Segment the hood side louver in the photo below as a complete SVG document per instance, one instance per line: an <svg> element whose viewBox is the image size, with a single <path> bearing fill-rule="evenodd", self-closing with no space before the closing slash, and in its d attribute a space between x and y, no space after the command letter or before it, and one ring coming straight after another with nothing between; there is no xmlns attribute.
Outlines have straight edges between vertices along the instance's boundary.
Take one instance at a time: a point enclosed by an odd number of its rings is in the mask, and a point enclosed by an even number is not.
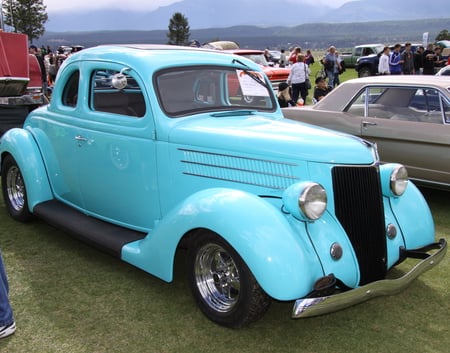
<svg viewBox="0 0 450 353"><path fill-rule="evenodd" d="M295 175L293 169L298 165L294 164L261 159L199 151L183 149L179 149L183 154L181 162L184 166L184 174L220 180L247 184L275 189L284 189L300 179Z"/></svg>

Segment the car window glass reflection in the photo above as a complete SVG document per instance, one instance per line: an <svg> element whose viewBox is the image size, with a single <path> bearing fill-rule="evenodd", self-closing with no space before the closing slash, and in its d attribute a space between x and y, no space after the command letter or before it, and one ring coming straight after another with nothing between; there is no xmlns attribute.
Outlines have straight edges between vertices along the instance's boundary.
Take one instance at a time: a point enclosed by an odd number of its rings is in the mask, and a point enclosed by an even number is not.
<svg viewBox="0 0 450 353"><path fill-rule="evenodd" d="M126 86L122 89L115 88L112 83L113 76L119 73L119 71L103 69L99 69L94 71L91 77L91 86L92 92L91 97L91 110L135 117L143 117L146 111L145 100L141 89L139 85L132 75L126 73Z"/></svg>

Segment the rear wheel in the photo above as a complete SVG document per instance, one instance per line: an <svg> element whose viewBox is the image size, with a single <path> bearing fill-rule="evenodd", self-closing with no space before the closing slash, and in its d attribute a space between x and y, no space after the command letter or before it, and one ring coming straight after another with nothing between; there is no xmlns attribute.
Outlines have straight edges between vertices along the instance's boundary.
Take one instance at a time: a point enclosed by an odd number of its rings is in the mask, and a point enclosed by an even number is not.
<svg viewBox="0 0 450 353"><path fill-rule="evenodd" d="M358 72L358 76L359 78L372 76L371 70L367 67L362 67Z"/></svg>
<svg viewBox="0 0 450 353"><path fill-rule="evenodd" d="M1 177L3 198L4 198L6 208L13 219L23 222L29 221L32 217L32 216L28 209L28 204L26 188L20 169L13 157L7 156L4 160L2 167Z"/></svg>
<svg viewBox="0 0 450 353"><path fill-rule="evenodd" d="M242 259L227 242L211 231L203 231L195 237L188 253L188 277L192 292L201 310L210 320L224 326L235 328L244 326L261 318L270 306L271 300L259 285L251 272Z"/></svg>

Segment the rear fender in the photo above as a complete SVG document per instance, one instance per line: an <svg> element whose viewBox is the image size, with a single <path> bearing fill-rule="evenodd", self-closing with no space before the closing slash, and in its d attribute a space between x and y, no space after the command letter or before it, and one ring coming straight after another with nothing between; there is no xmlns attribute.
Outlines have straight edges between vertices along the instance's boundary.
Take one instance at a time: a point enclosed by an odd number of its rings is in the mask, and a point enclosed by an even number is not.
<svg viewBox="0 0 450 353"><path fill-rule="evenodd" d="M167 281L172 281L175 251L183 235L192 230L201 228L210 230L220 235L239 253L263 289L272 297L279 300L291 300L308 294L315 280L323 275L320 263L307 237L304 225L300 234L293 229L281 211L263 199L252 194L230 189L218 188L204 190L192 195L170 212L145 239L125 245L122 251L122 259Z"/></svg>
<svg viewBox="0 0 450 353"><path fill-rule="evenodd" d="M32 135L25 129L14 128L6 132L2 137L0 145L0 157L2 161L8 153L14 158L20 169L25 183L28 201L28 208L31 213L35 205L42 202L52 199L53 197L47 175L46 169L42 160L40 151Z"/></svg>

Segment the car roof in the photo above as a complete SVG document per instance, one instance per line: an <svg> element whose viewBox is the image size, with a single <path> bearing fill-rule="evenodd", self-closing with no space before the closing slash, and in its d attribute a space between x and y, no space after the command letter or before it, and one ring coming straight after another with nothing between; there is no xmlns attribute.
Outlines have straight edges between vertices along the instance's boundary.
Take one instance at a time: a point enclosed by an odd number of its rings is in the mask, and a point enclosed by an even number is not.
<svg viewBox="0 0 450 353"><path fill-rule="evenodd" d="M239 55L252 54L262 54L265 52L261 50L251 49L229 49L223 51Z"/></svg>
<svg viewBox="0 0 450 353"><path fill-rule="evenodd" d="M344 83L361 85L374 84L405 85L411 86L412 85L429 85L438 86L444 89L450 88L450 78L438 77L431 75L382 75L378 76L372 76L361 78L352 79L344 82Z"/></svg>
<svg viewBox="0 0 450 353"><path fill-rule="evenodd" d="M143 73L144 71L150 73L160 69L177 66L196 65L233 65L233 56L231 52L219 50L181 46L153 44L114 44L110 45L102 45L81 50L64 61L63 65L67 66L72 63L89 60L94 61L102 60L116 63L136 68ZM252 61L244 58L247 66L258 71L259 66Z"/></svg>
<svg viewBox="0 0 450 353"><path fill-rule="evenodd" d="M394 87L405 87L426 86L435 88L443 92L450 99L450 76L418 75L383 75L381 76L373 76L362 78L351 79L342 83L336 88L331 91L325 98L316 103L313 107L313 109L322 110L343 110L345 107L365 86L372 85L377 86L388 85Z"/></svg>

